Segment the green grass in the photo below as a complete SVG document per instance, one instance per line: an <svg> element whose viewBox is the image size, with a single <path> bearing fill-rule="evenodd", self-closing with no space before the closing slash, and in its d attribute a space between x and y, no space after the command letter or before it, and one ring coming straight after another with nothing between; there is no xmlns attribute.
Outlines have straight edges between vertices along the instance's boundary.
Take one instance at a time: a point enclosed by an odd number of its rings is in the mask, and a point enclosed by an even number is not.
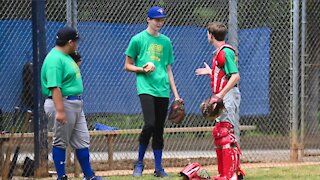
<svg viewBox="0 0 320 180"><path fill-rule="evenodd" d="M274 179L289 180L293 179L306 180L313 180L320 179L320 175L319 166L315 165L313 166L306 166L286 167L280 167L266 168L262 168L250 169L246 170L247 176L246 180L269 180Z"/></svg>
<svg viewBox="0 0 320 180"><path fill-rule="evenodd" d="M311 166L312 165L308 166L285 167L261 168L256 168L244 169L244 170L246 174L245 180L300 180L320 180L320 175L319 166L315 165ZM156 178L151 175L144 175L143 177L139 178L134 178L131 176L114 176L108 177L108 180L133 180L137 179L142 180L159 180L159 178ZM169 180L180 180L182 179L176 172L175 174L171 173L170 176ZM213 172L209 172L210 175L213 175Z"/></svg>

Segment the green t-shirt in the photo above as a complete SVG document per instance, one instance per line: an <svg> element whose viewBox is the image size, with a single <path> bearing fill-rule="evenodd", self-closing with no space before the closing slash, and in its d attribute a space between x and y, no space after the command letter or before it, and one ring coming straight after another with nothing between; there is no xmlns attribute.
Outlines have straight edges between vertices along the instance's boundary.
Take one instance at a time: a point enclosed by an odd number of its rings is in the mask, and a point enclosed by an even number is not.
<svg viewBox="0 0 320 180"><path fill-rule="evenodd" d="M222 51L224 52L226 59L225 64L223 68L224 71L229 78L232 74L238 73L237 62L237 58L234 51L232 49L228 48L223 48Z"/></svg>
<svg viewBox="0 0 320 180"><path fill-rule="evenodd" d="M53 48L48 54L45 59L41 69L41 78L42 94L45 96L52 96L52 91L48 88L56 87L60 87L62 94L62 96L79 95L83 93L83 86L82 79L79 67L69 55L64 53L60 51L55 48Z"/></svg>
<svg viewBox="0 0 320 180"><path fill-rule="evenodd" d="M156 37L151 35L145 30L136 35L132 38L126 51L126 55L130 57L134 60L136 66L141 67L148 62L152 62L155 66L155 70L151 73L137 73L137 90L138 94L148 94L157 97L170 97L170 85L167 70L167 65L172 64L174 61L172 44L170 39L166 36L162 34Z"/></svg>

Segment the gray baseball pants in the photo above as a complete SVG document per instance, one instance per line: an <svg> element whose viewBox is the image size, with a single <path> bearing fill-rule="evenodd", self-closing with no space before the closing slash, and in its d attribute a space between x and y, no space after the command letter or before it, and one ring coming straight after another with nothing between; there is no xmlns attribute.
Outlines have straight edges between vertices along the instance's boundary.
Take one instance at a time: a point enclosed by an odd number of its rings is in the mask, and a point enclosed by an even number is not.
<svg viewBox="0 0 320 180"><path fill-rule="evenodd" d="M64 98L63 99L64 108L67 122L66 124L62 124L55 119L55 113L56 111L54 103L52 99L46 99L44 105L44 109L46 114L48 118L49 124L53 122L53 144L51 145L64 149L68 148L67 147L69 143L72 148L76 149L89 148L90 138L88 130L86 119L83 110L83 100L68 100Z"/></svg>

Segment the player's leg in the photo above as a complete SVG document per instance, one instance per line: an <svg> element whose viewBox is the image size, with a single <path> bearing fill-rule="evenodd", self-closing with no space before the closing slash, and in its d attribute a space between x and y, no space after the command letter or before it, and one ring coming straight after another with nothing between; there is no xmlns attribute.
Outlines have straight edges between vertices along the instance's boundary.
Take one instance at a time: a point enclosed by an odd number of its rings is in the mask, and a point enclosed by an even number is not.
<svg viewBox="0 0 320 180"><path fill-rule="evenodd" d="M66 124L62 124L55 119L55 112L56 112L54 103L52 99L46 99L44 106L44 109L49 121L53 121L53 134L52 153L53 159L57 173L58 177L58 179L62 179L66 177L65 167L66 151L72 131L74 125L74 121L72 117L71 117L67 115L71 113L66 110L68 106L65 102L65 99L64 102L65 111L67 122Z"/></svg>
<svg viewBox="0 0 320 180"><path fill-rule="evenodd" d="M218 151L217 150L219 176L215 177L215 179L220 180L227 180L233 178L233 176L236 176L236 172L238 163L238 156L237 149L233 146L235 142L235 138L233 134L233 127L230 123L226 122L217 122L213 130L212 134L214 138L214 143Z"/></svg>
<svg viewBox="0 0 320 180"><path fill-rule="evenodd" d="M233 94L235 107L234 120L235 118L234 127L234 133L236 138L236 142L238 146L239 150L238 157L238 162L237 169L238 179L240 180L241 178L242 180L245 175L245 173L241 170L240 163L240 157L241 153L240 148L241 144L240 143L240 109L241 95L239 89L239 88L235 87L237 88L233 88Z"/></svg>
<svg viewBox="0 0 320 180"><path fill-rule="evenodd" d="M139 137L138 158L137 162L135 163L134 168L133 176L142 176L143 168L144 170L144 165L143 160L151 137L155 128L155 115L154 106L155 108L154 101L154 97L150 95L146 94L143 94L139 95L141 106L143 114L144 124L142 131Z"/></svg>
<svg viewBox="0 0 320 180"><path fill-rule="evenodd" d="M156 119L155 123L155 127L152 139L152 146L154 155L155 171L154 175L158 177L164 177L168 176L165 172L162 166L162 158L164 143L163 135L164 129L164 125L167 115L169 102L169 98L164 98L156 97L155 100L155 115Z"/></svg>
<svg viewBox="0 0 320 180"><path fill-rule="evenodd" d="M217 155L218 165L218 169L220 176L228 176L224 172L225 169L229 169L230 166L235 167L235 175L240 171L240 149L238 143L240 140L240 129L239 118L240 120L239 113L239 109L241 97L238 88L233 88L228 92L224 98L224 104L225 102L226 111L216 120L222 122L223 127L227 127L229 134L229 139L234 139L229 143L231 144L226 146L219 144L220 141L215 138L215 142ZM216 133L221 134L220 129L215 129ZM230 162L230 156L234 160ZM230 149L225 147L231 147ZM224 125L227 124L227 126Z"/></svg>
<svg viewBox="0 0 320 180"><path fill-rule="evenodd" d="M103 179L95 175L90 164L90 153L89 149L90 141L90 137L87 125L87 122L84 113L82 109L83 105L82 101L77 100L72 102L75 106L73 107L76 114L76 122L70 140L70 145L75 149L77 158L78 160L85 177L85 179L92 180L98 180Z"/></svg>
<svg viewBox="0 0 320 180"><path fill-rule="evenodd" d="M236 140L235 145L234 143L233 147L237 146L238 147L237 150L237 158L238 162L237 169L238 178L243 178L245 175L245 173L241 170L240 165L240 157L241 153L240 148L240 109L241 95L239 90L237 87L233 87L235 88L231 89L229 95L228 93L229 100L228 100L226 108L227 108L228 112L227 120L233 125L234 133Z"/></svg>
<svg viewBox="0 0 320 180"><path fill-rule="evenodd" d="M230 122L233 126L234 128L234 132L238 145L240 145L240 107L241 97L239 89L237 87L233 87L228 94L228 99L229 99L226 105L228 115L226 121Z"/></svg>

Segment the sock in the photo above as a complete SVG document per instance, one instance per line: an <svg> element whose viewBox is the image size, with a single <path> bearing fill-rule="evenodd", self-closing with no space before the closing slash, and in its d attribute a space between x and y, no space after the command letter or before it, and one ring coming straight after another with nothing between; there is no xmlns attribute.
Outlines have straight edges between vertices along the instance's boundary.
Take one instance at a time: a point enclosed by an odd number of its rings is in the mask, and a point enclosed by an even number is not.
<svg viewBox="0 0 320 180"><path fill-rule="evenodd" d="M90 177L94 176L94 174L91 167L90 163L89 148L84 148L82 149L76 149L76 155L78 159L79 163L81 167L85 177Z"/></svg>
<svg viewBox="0 0 320 180"><path fill-rule="evenodd" d="M148 146L147 145L139 144L139 148L138 161L143 161L144 157L146 151Z"/></svg>
<svg viewBox="0 0 320 180"><path fill-rule="evenodd" d="M153 152L154 152L155 164L155 170L161 170L162 168L162 149L154 149Z"/></svg>
<svg viewBox="0 0 320 180"><path fill-rule="evenodd" d="M52 149L52 153L53 159L57 173L59 179L60 178L64 175L66 174L65 171L65 164L66 154L66 150L61 148L59 148L55 146L53 146Z"/></svg>

